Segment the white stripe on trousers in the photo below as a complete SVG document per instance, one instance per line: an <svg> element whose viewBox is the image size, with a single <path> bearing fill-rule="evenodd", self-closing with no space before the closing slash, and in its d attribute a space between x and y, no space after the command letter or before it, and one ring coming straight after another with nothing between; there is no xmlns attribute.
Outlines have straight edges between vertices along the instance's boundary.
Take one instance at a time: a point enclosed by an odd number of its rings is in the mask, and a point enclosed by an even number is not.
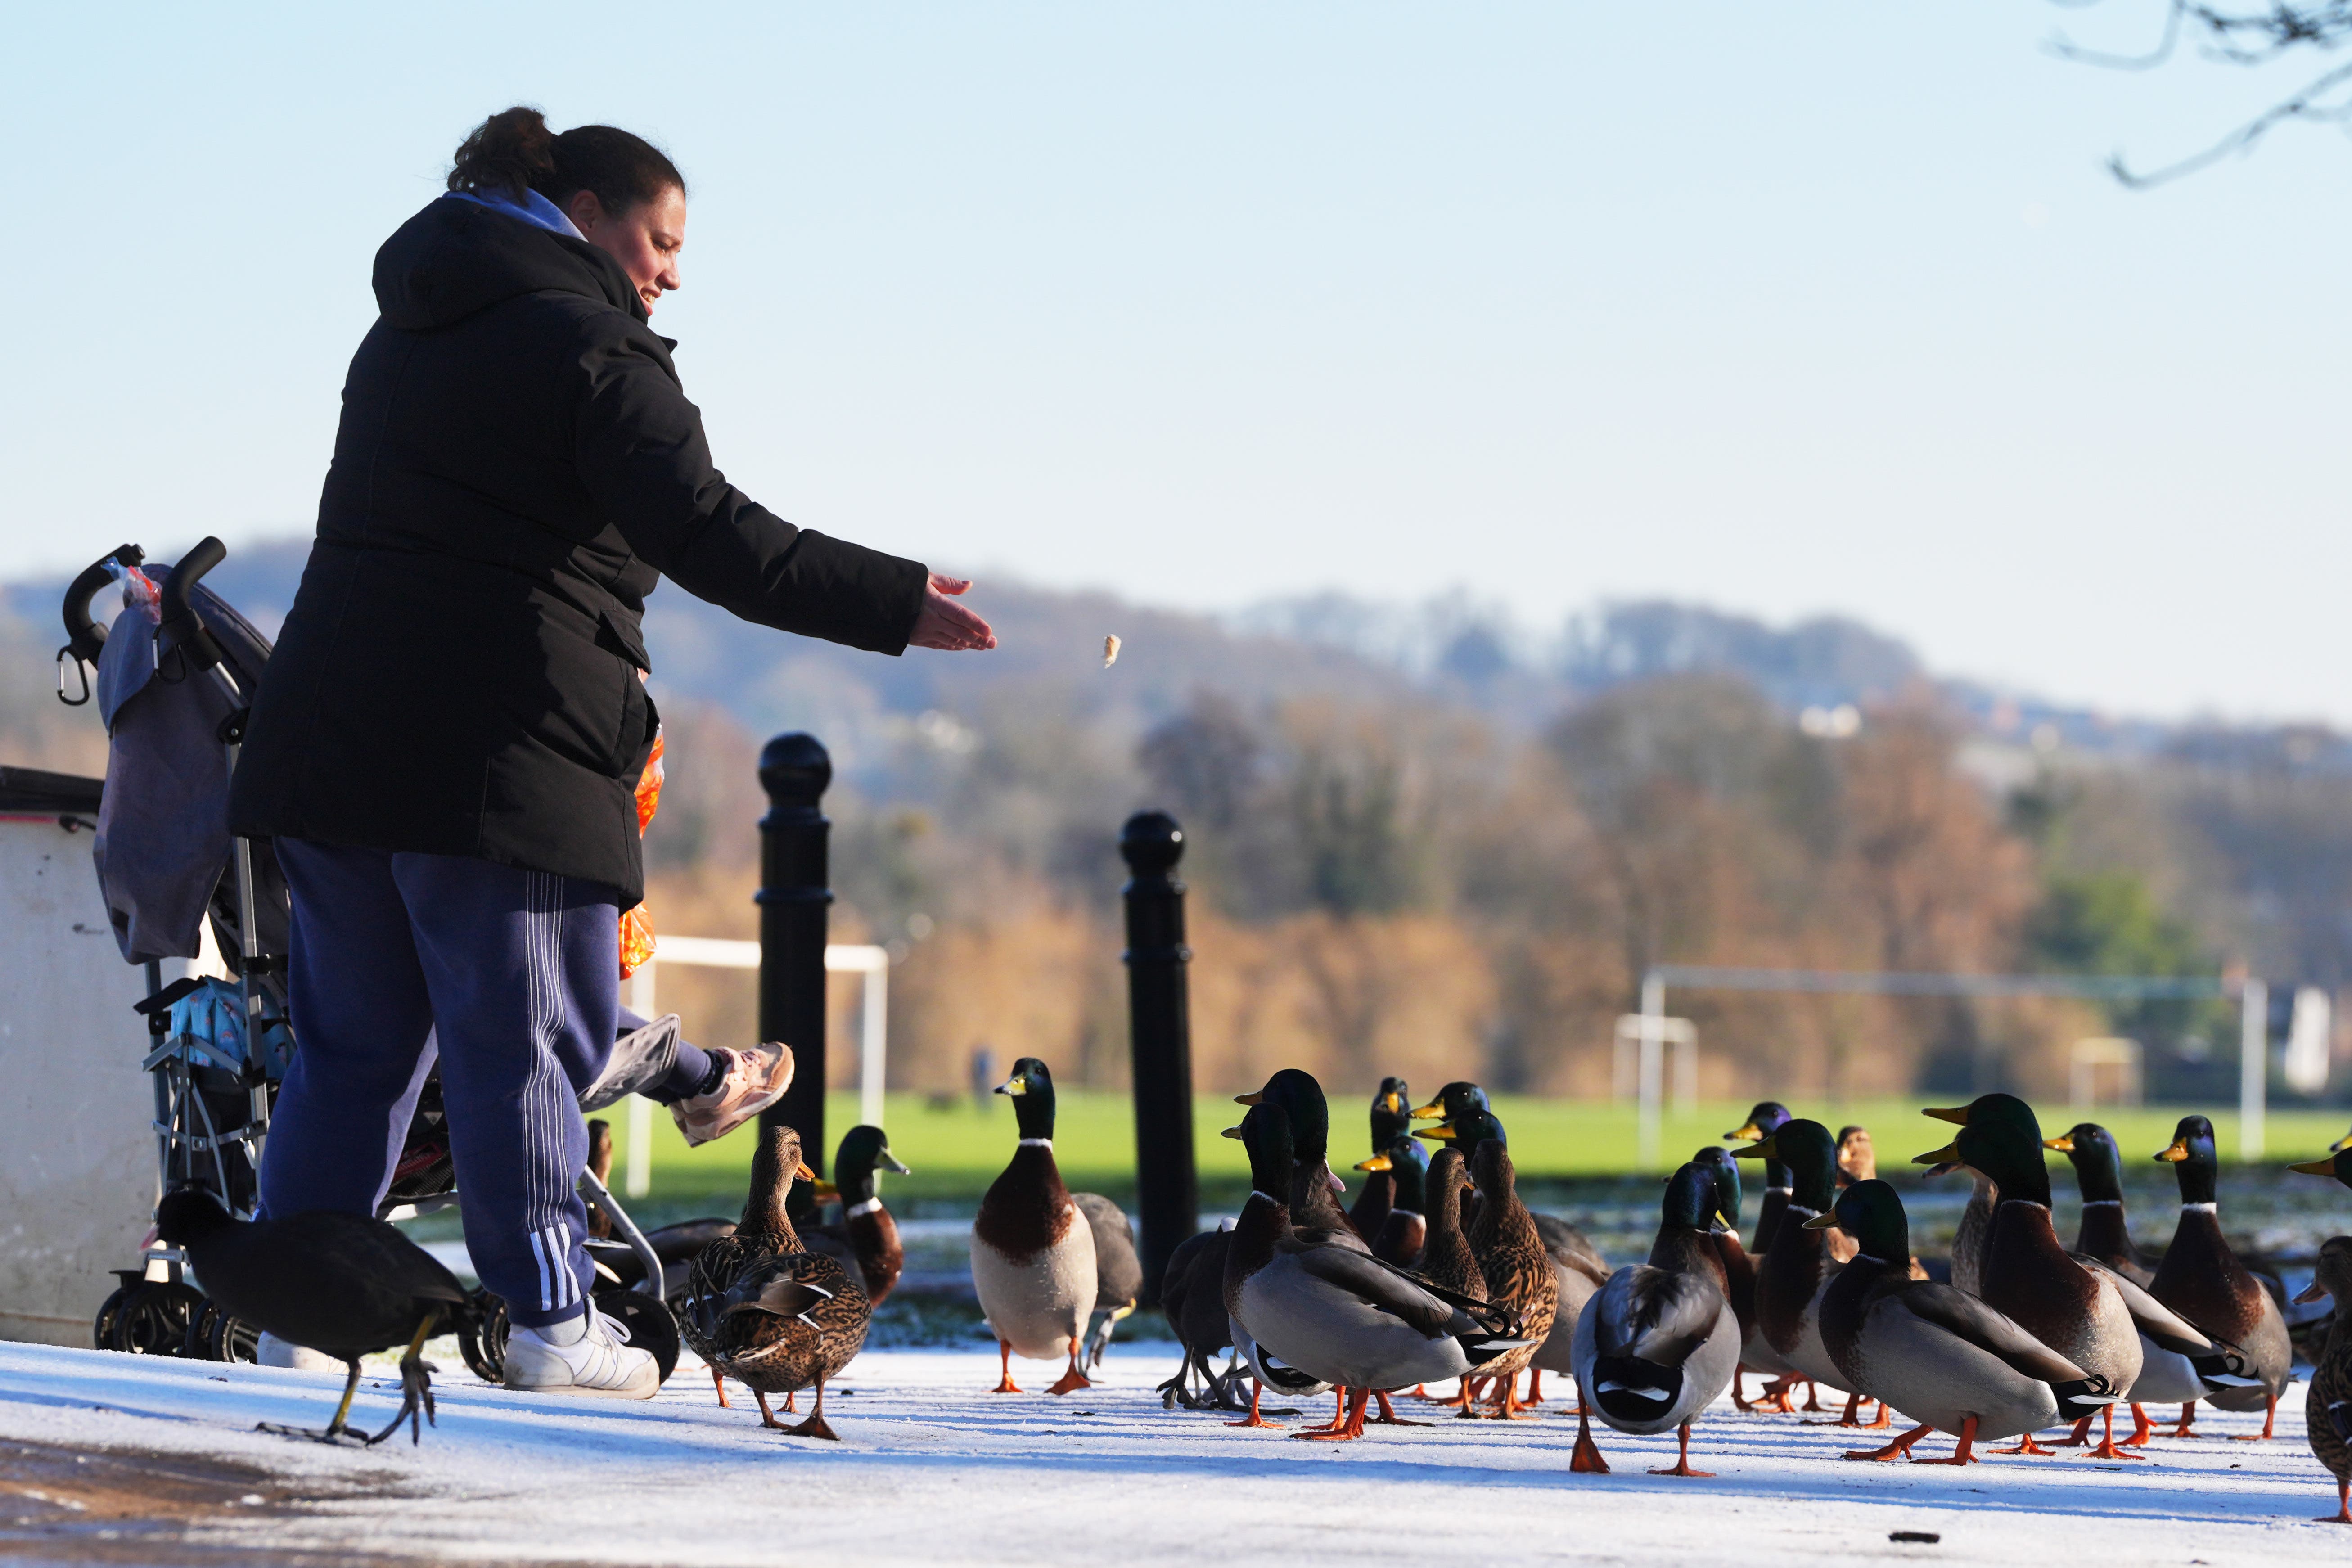
<svg viewBox="0 0 2352 1568"><path fill-rule="evenodd" d="M579 1300L579 1284L568 1263L570 1239L566 1221L560 1213L576 1183L576 1173L562 1171L566 1110L577 1110L553 1049L567 1022L563 957L563 879L549 872L527 873L524 931L528 1027L532 1060L520 1094L528 1213L554 1222L531 1233L531 1245L541 1271L541 1310L558 1310Z"/></svg>

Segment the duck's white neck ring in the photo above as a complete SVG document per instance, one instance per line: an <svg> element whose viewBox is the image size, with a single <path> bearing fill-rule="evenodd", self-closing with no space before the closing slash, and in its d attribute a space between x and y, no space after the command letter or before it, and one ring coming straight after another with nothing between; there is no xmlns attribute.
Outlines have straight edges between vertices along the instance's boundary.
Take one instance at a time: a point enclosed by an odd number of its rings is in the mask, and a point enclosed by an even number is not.
<svg viewBox="0 0 2352 1568"><path fill-rule="evenodd" d="M1793 1189L1789 1186L1769 1186L1764 1190L1768 1194L1779 1194L1784 1196L1791 1195Z"/></svg>
<svg viewBox="0 0 2352 1568"><path fill-rule="evenodd" d="M1052 1138L1032 1138L1024 1137L1018 1140L1018 1147L1034 1147L1050 1150L1055 1146Z"/></svg>
<svg viewBox="0 0 2352 1568"><path fill-rule="evenodd" d="M2116 1199L2084 1200L2082 1206L2086 1208L2091 1207L2106 1206L2122 1207L2123 1199Z"/></svg>
<svg viewBox="0 0 2352 1568"><path fill-rule="evenodd" d="M845 1218L856 1216L879 1211L883 1206L881 1199L877 1195L845 1208L844 1214Z"/></svg>
<svg viewBox="0 0 2352 1568"><path fill-rule="evenodd" d="M2180 1205L2181 1213L2217 1213L2217 1203L2210 1201L2195 1203L2185 1203Z"/></svg>
<svg viewBox="0 0 2352 1568"><path fill-rule="evenodd" d="M1816 1216L1824 1212L1791 1202L1786 1207L1785 1213L1811 1216Z"/></svg>

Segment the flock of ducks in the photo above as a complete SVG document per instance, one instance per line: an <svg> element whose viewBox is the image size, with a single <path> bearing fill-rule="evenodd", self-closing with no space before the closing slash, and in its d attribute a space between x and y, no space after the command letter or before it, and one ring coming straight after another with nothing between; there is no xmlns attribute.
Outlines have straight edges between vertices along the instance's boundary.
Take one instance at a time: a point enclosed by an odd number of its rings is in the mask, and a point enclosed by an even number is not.
<svg viewBox="0 0 2352 1568"><path fill-rule="evenodd" d="M2016 1438L2005 1454L2045 1455L2071 1446L2114 1461L2161 1436L2193 1436L2196 1405L2263 1413L2268 1440L2294 1354L2275 1290L2236 1258L2218 1221L2215 1133L2207 1118L2186 1116L2157 1159L2174 1167L2182 1204L2174 1239L2152 1259L2129 1237L2116 1139L2088 1121L2046 1140L2030 1105L2000 1092L1925 1114L1957 1128L1949 1142L1913 1162L1972 1183L1948 1267L1933 1276L1914 1254L1900 1194L1878 1177L1867 1131L1831 1130L1767 1100L1719 1147L1704 1148L1668 1178L1648 1259L1612 1270L1576 1226L1521 1202L1503 1125L1479 1086L1457 1081L1418 1108L1402 1079L1385 1079L1372 1100L1364 1185L1350 1210L1330 1163L1328 1104L1311 1075L1286 1068L1238 1101L1252 1190L1231 1226L1189 1238L1170 1258L1160 1299L1183 1355L1162 1404L1233 1412L1237 1427L1275 1427L1264 1401L1334 1394L1332 1418L1295 1436L1345 1442L1373 1422L1412 1426L1391 1400L1408 1390L1464 1417L1522 1418L1549 1371L1573 1376L1580 1396L1571 1471L1607 1472L1591 1424L1631 1434L1678 1433L1678 1463L1656 1473L1689 1477L1691 1423L1727 1391L1738 1410L1788 1411L1805 1384L1849 1391L1840 1425L1886 1430L1898 1411L1913 1425L1849 1459L1968 1465L1982 1443ZM878 1171L905 1172L879 1129L859 1126L842 1142L833 1190L814 1182L790 1127L763 1133L740 1220L700 1247L677 1289L681 1336L706 1362L723 1406L730 1380L751 1389L766 1426L826 1439L823 1390L862 1349L874 1309L898 1283L904 1252L876 1184ZM346 1361L352 1376L324 1439L343 1436L362 1354L403 1346L401 1415L371 1442L433 1413L423 1342L467 1308L449 1271L383 1221L325 1213L241 1225L204 1193L179 1190L157 1209L159 1237L184 1248L210 1295L238 1320ZM1015 1394L1012 1357L1067 1362L1049 1394L1076 1392L1143 1291L1131 1226L1109 1199L1066 1190L1054 1159L1055 1089L1045 1063L1024 1057L997 1091L1013 1100L1019 1140L971 1227L972 1279L1003 1365L996 1394ZM2316 1344L2306 1418L2311 1449L2338 1482L2337 1522L2352 1524L2352 1333L2331 1322ZM2352 1236L2327 1240L2301 1301L2352 1304ZM2048 1156L2067 1157L2083 1197L2074 1247L2054 1233ZM1742 1161L1759 1162L1765 1185L1749 1246L1741 1237ZM2289 1167L2352 1186L2352 1134L2328 1158ZM814 1407L790 1426L769 1405L806 1390ZM1949 1456L1922 1460L1910 1450L1937 1431L1957 1439ZM2160 1433L2147 1406L2179 1405L2177 1423ZM837 1223L814 1220L824 1196L843 1202ZM2129 1435L2115 1436L2117 1405L2135 1417ZM2047 1447L2034 1436L2064 1423L2069 1434Z"/></svg>

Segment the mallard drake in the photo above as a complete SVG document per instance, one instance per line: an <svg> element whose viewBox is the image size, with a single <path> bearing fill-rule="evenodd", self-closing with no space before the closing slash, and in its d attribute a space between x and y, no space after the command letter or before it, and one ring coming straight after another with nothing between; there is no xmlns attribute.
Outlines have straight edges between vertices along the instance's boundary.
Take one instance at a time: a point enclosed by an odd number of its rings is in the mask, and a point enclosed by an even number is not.
<svg viewBox="0 0 2352 1568"><path fill-rule="evenodd" d="M1767 1159L1764 1166L1765 1184L1761 1195L1750 1249L1759 1258L1768 1253L1791 1191L1791 1177L1786 1165L1778 1160ZM1723 1135L1725 1142L1747 1140L1760 1143L1793 1118L1786 1105L1769 1100L1756 1103L1741 1126Z"/></svg>
<svg viewBox="0 0 2352 1568"><path fill-rule="evenodd" d="M425 1341L467 1309L467 1295L448 1269L394 1226L373 1216L323 1210L250 1222L236 1221L207 1191L184 1186L164 1195L154 1213L157 1240L181 1248L205 1294L225 1314L262 1332L342 1361L348 1368L345 1387L329 1426L316 1431L264 1425L263 1429L333 1443L343 1437L365 1355L404 1346L400 1366L403 1403L390 1424L364 1442L378 1444L407 1422L415 1443L421 1436L417 1418L435 1419L429 1365L420 1358Z"/></svg>
<svg viewBox="0 0 2352 1568"><path fill-rule="evenodd" d="M1757 1265L1755 1321L1761 1346L1743 1348L1743 1357L1767 1352L1801 1377L1839 1388L1837 1366L1821 1340L1817 1317L1821 1294L1841 1264L1824 1232L1806 1228L1804 1222L1833 1207L1836 1189L1836 1142L1824 1125L1806 1119L1790 1119L1759 1143L1731 1152L1736 1158L1753 1158L1781 1165L1791 1184L1773 1240ZM1786 1385L1767 1390L1768 1408L1790 1409ZM1856 1403L1851 1399L1840 1425L1860 1425Z"/></svg>
<svg viewBox="0 0 2352 1568"><path fill-rule="evenodd" d="M698 1290L688 1302L698 1342L712 1346L709 1360L714 1371L752 1389L765 1426L794 1435L835 1441L836 1436L822 1415L824 1386L860 1351L870 1321L872 1307L852 1272L834 1258L804 1249L786 1215L781 1183L770 1200L774 1213L773 1247L766 1256L748 1261L722 1290ZM797 1132L782 1127L770 1130L761 1146L772 1152L771 1166L803 1179L814 1179L802 1160ZM815 1405L806 1420L790 1427L778 1421L767 1404L769 1394L789 1394L814 1387ZM755 1227L750 1205L737 1236Z"/></svg>
<svg viewBox="0 0 2352 1568"><path fill-rule="evenodd" d="M2075 1252L2095 1258L2111 1269L2146 1289L2155 1279L2155 1264L2133 1242L2128 1232L2120 1183L2122 1170L2120 1151L2111 1133L2101 1125L2085 1121L2044 1142L2047 1149L2066 1154L2076 1176L2082 1205Z"/></svg>
<svg viewBox="0 0 2352 1568"><path fill-rule="evenodd" d="M1286 1198L1292 1222L1300 1231L1313 1234L1318 1241L1370 1250L1337 1201L1344 1187L1328 1163L1328 1103L1315 1077L1300 1069L1287 1068L1276 1071L1258 1092L1234 1097L1245 1108L1269 1102L1283 1109L1292 1131L1294 1161Z"/></svg>
<svg viewBox="0 0 2352 1568"><path fill-rule="evenodd" d="M1056 1105L1050 1071L1040 1058L1024 1057L1014 1063L1011 1077L994 1091L1013 1099L1019 1137L1013 1158L984 1194L972 1227L971 1268L979 1302L1000 1344L1003 1374L994 1393L1020 1393L1009 1372L1012 1354L1048 1361L1067 1355L1067 1369L1046 1392L1062 1395L1091 1385L1081 1368L1082 1340L1096 1300L1097 1269L1093 1231L1064 1184L1052 1152Z"/></svg>
<svg viewBox="0 0 2352 1568"><path fill-rule="evenodd" d="M1965 1108L1929 1109L1923 1113L1961 1127L1952 1144L1915 1158L1930 1165L1957 1161L1986 1174L2000 1192L1982 1267L1980 1299L2090 1375L2132 1396L2147 1363L2147 1344L2188 1357L2198 1373L2214 1387L2228 1386L2231 1356L2195 1328L2139 1288L2087 1257L2070 1254L2057 1242L2051 1216L2051 1192L2039 1124L2028 1104L2011 1095L1982 1095ZM2089 1456L2101 1458L2135 1458L2115 1443L2112 1405L2103 1413L2104 1436ZM2027 1433L2014 1452L2049 1453Z"/></svg>
<svg viewBox="0 0 2352 1568"><path fill-rule="evenodd" d="M1395 1138L1387 1148L1357 1165L1358 1171L1372 1173L1372 1181L1384 1181L1388 1205L1381 1225L1370 1238L1372 1254L1384 1262L1404 1268L1415 1268L1425 1243L1427 1226L1425 1211L1428 1155L1424 1148L1407 1132Z"/></svg>
<svg viewBox="0 0 2352 1568"><path fill-rule="evenodd" d="M1408 1138L1412 1124L1410 1091L1405 1079L1386 1077L1371 1100L1370 1117L1371 1157L1375 1161L1391 1152L1400 1139ZM1396 1183L1385 1173L1389 1168L1368 1161L1356 1165L1357 1171L1370 1173L1348 1215L1351 1224L1367 1245L1374 1244L1395 1201Z"/></svg>
<svg viewBox="0 0 2352 1568"><path fill-rule="evenodd" d="M1412 1110L1411 1115L1415 1120L1436 1119L1442 1126L1451 1127L1457 1119L1475 1111L1488 1111L1492 1110L1486 1091L1478 1084L1466 1080L1457 1080L1445 1084L1433 1100ZM1465 1233L1474 1219L1477 1196L1475 1186L1465 1186L1461 1198L1464 1206L1461 1220Z"/></svg>
<svg viewBox="0 0 2352 1568"><path fill-rule="evenodd" d="M1229 1243L1224 1288L1227 1310L1264 1359L1297 1368L1318 1381L1351 1391L1345 1420L1294 1436L1346 1441L1361 1436L1370 1393L1459 1374L1505 1345L1527 1346L1512 1316L1382 1264L1363 1251L1307 1239L1291 1227L1286 1205L1272 1195L1286 1184L1292 1160L1287 1117L1271 1100L1256 1104L1227 1135L1241 1139L1250 1156L1253 1187Z"/></svg>
<svg viewBox="0 0 2352 1568"><path fill-rule="evenodd" d="M2294 1352L2283 1315L2268 1291L2243 1266L2221 1233L2217 1212L2218 1162L2213 1127L2206 1117L2192 1114L2179 1121L2174 1140L2153 1158L2173 1164L2181 1200L2179 1224L2148 1289L2150 1294L2213 1339L2242 1352L2246 1364L2234 1370L2255 1382L2204 1395L2219 1409L2263 1410L2266 1415L2261 1439L2273 1436L2276 1404L2291 1378ZM2177 1436L2189 1435L2194 1401L2184 1403Z"/></svg>
<svg viewBox="0 0 2352 1568"><path fill-rule="evenodd" d="M1184 1356L1175 1375L1157 1387L1166 1408L1181 1403L1189 1408L1229 1404L1226 1379L1210 1364L1213 1354L1232 1345L1230 1320L1223 1306L1222 1285L1225 1254L1232 1232L1226 1227L1189 1237L1171 1253L1160 1292L1160 1306ZM1202 1395L1195 1396L1190 1384L1196 1371L1202 1384Z"/></svg>
<svg viewBox="0 0 2352 1568"><path fill-rule="evenodd" d="M1496 1381L1491 1415L1504 1419L1517 1417L1517 1375L1529 1365L1557 1319L1559 1284L1549 1252L1532 1215L1515 1194L1515 1173L1501 1124L1488 1110L1473 1110L1434 1128L1420 1130L1418 1137L1453 1141L1468 1151L1467 1167L1480 1196L1467 1237L1485 1283L1486 1301L1511 1313L1525 1342L1472 1367L1471 1375ZM1465 1415L1471 1414L1465 1395Z"/></svg>
<svg viewBox="0 0 2352 1568"><path fill-rule="evenodd" d="M2339 1514L2321 1517L2317 1521L2352 1524L2352 1334L2332 1330L2314 1365L2305 1405L2308 1438L2314 1455L2336 1479L2339 1496ZM2294 1298L2298 1303L2313 1303L2325 1296L2333 1298L2338 1329L2352 1305L2352 1237L2336 1236L2324 1243L2316 1260L2314 1281ZM2315 1162L2290 1168L2314 1174L2315 1167L2331 1167L2333 1162Z"/></svg>
<svg viewBox="0 0 2352 1568"><path fill-rule="evenodd" d="M1911 1276L1907 1217L1896 1191L1883 1181L1865 1178L1840 1194L1832 1212L1803 1221L1808 1229L1841 1228L1858 1244L1855 1255L1827 1287L1819 1312L1823 1340L1849 1386L1895 1406L1919 1425L1879 1449L1848 1452L1848 1458L1885 1461L1903 1457L1929 1431L1943 1430L1959 1438L1954 1456L1919 1463L1966 1465L1976 1442L2027 1434L2063 1417L2084 1418L2113 1405L2116 1390L2090 1375L1972 1295Z"/></svg>
<svg viewBox="0 0 2352 1568"><path fill-rule="evenodd" d="M1606 1473L1609 1468L1589 1432L1591 1413L1616 1430L1645 1436L1674 1428L1678 1436L1678 1463L1652 1474L1706 1478L1689 1465L1690 1422L1727 1388L1740 1358L1740 1330L1726 1292L1721 1263L1711 1236L1719 1201L1715 1173L1694 1163L1682 1165L1667 1184L1659 1228L1647 1263L1619 1269L1584 1306L1574 1331L1573 1363L1580 1394L1580 1428L1570 1464L1571 1471Z"/></svg>
<svg viewBox="0 0 2352 1568"><path fill-rule="evenodd" d="M835 1186L817 1185L814 1195L837 1197L842 1206L838 1221L809 1226L803 1237L810 1249L826 1253L855 1271L871 1305L879 1306L894 1289L904 1266L904 1251L897 1226L879 1194L878 1172L913 1174L890 1151L884 1129L862 1123L848 1130L837 1146L834 1167Z"/></svg>
<svg viewBox="0 0 2352 1568"><path fill-rule="evenodd" d="M1083 1192L1071 1194L1093 1231L1097 1268L1096 1308L1104 1314L1088 1342L1087 1365L1097 1367L1118 1322L1136 1311L1141 1294L1143 1274L1132 1226L1119 1205L1102 1194Z"/></svg>
<svg viewBox="0 0 2352 1568"><path fill-rule="evenodd" d="M765 1129L755 1150L744 1207L734 1227L710 1239L693 1261L676 1310L681 1340L708 1364L720 1406L730 1408L716 1341L704 1335L701 1318L691 1309L697 1300L719 1299L750 1267L777 1254L789 1237L797 1248L797 1236L787 1211L794 1182L814 1179L802 1160L798 1133L784 1126Z"/></svg>
<svg viewBox="0 0 2352 1568"><path fill-rule="evenodd" d="M1751 1408L1741 1389L1743 1374L1751 1369L1746 1362L1747 1347L1755 1337L1755 1279L1758 1258L1746 1250L1740 1233L1744 1189L1737 1163L1728 1152L1716 1145L1698 1150L1690 1162L1709 1171L1717 1184L1717 1213L1723 1225L1713 1232L1713 1240L1725 1274L1726 1292L1742 1333L1742 1359L1735 1370L1729 1390L1736 1408L1744 1412Z"/></svg>

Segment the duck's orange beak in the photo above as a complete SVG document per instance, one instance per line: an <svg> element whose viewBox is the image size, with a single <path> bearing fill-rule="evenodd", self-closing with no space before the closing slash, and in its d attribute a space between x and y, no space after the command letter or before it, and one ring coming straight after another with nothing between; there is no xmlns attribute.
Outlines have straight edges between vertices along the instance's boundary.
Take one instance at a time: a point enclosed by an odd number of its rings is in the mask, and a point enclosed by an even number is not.
<svg viewBox="0 0 2352 1568"><path fill-rule="evenodd" d="M798 1165L794 1174L797 1179L816 1183L818 1178L803 1159Z"/></svg>
<svg viewBox="0 0 2352 1568"><path fill-rule="evenodd" d="M2071 1154L2075 1147L2070 1135L2061 1135L2056 1137L2044 1140L2043 1146L2049 1150Z"/></svg>
<svg viewBox="0 0 2352 1568"><path fill-rule="evenodd" d="M1922 1114L1927 1117L1963 1126L1969 1125L1969 1109L1965 1107L1952 1108L1923 1108Z"/></svg>
<svg viewBox="0 0 2352 1568"><path fill-rule="evenodd" d="M1841 1228L1833 1213L1822 1213L1803 1223L1802 1228L1809 1230L1830 1230Z"/></svg>
<svg viewBox="0 0 2352 1568"><path fill-rule="evenodd" d="M1385 1172L1392 1169L1392 1163L1387 1153L1383 1152L1374 1155L1362 1162L1358 1163L1354 1168L1360 1172Z"/></svg>
<svg viewBox="0 0 2352 1568"><path fill-rule="evenodd" d="M1958 1163L1960 1158L1956 1144L1948 1144L1940 1149L1913 1157L1912 1163L1916 1164L1931 1165L1939 1165L1948 1162Z"/></svg>
<svg viewBox="0 0 2352 1568"><path fill-rule="evenodd" d="M1260 1104L1263 1099L1262 1092L1254 1092L1234 1096L1234 1102L1244 1106L1255 1106Z"/></svg>
<svg viewBox="0 0 2352 1568"><path fill-rule="evenodd" d="M1776 1137L1767 1137L1748 1147L1729 1151L1735 1158L1761 1158L1770 1160L1779 1158Z"/></svg>
<svg viewBox="0 0 2352 1568"><path fill-rule="evenodd" d="M2287 1168L2294 1172L2316 1175L2332 1176L2336 1173L2333 1158L2290 1164Z"/></svg>
<svg viewBox="0 0 2352 1568"><path fill-rule="evenodd" d="M2182 1163L2190 1156L2186 1138L2176 1138L2172 1144L2154 1156L2157 1161L2169 1163Z"/></svg>

